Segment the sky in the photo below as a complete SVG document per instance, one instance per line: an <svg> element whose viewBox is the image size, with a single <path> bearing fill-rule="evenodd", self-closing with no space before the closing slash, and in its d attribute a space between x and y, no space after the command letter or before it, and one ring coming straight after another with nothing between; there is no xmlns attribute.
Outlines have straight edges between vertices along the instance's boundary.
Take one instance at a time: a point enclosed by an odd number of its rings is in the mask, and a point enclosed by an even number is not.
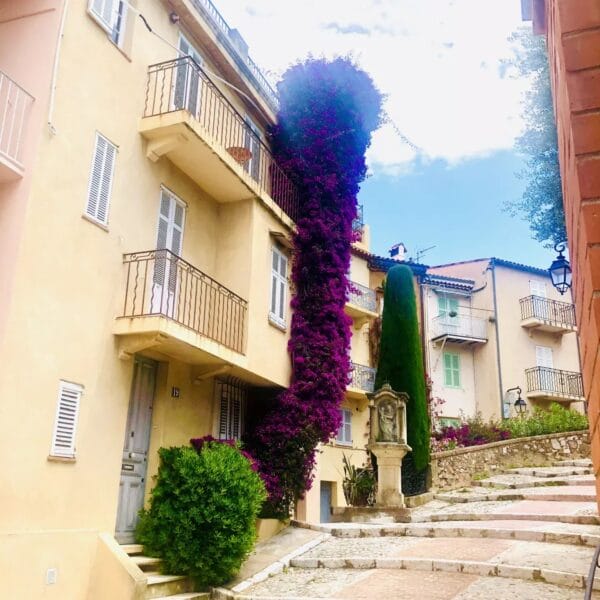
<svg viewBox="0 0 600 600"><path fill-rule="evenodd" d="M436 246L422 255L422 262L430 265L493 256L546 268L555 255L533 239L526 222L503 211L505 201L520 198L524 183L515 174L523 165L511 147L522 127L520 101L528 82L512 77L502 61L512 56L508 36L522 25L519 0L224 0L213 0L231 27L238 28L249 45L251 56L271 81L276 82L290 65L311 55L317 57L351 56L373 79L386 98L384 110L398 130L412 142L416 149L403 142L390 122L375 133L368 153L369 177L363 184L358 198L371 229L372 251L385 256L394 243L403 242L413 258L419 250Z"/></svg>

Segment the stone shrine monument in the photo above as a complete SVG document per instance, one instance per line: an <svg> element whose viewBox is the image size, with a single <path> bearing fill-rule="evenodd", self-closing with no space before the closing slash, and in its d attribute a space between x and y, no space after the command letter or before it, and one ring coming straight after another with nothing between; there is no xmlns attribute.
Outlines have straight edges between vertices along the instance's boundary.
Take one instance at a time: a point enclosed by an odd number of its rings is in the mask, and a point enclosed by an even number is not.
<svg viewBox="0 0 600 600"><path fill-rule="evenodd" d="M405 507L401 486L401 466L403 457L412 449L407 445L406 405L408 400L408 394L395 392L388 384L384 384L379 390L367 395L369 399L370 421L370 434L367 449L377 457L378 477L376 507Z"/></svg>

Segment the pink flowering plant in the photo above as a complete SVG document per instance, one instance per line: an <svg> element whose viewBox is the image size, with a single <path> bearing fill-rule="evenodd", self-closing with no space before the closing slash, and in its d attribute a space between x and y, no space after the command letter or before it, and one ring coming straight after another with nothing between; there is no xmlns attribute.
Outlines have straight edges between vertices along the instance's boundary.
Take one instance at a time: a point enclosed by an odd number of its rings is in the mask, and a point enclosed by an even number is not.
<svg viewBox="0 0 600 600"><path fill-rule="evenodd" d="M300 213L293 236L293 257L291 277L294 294L291 303L293 310L289 348L292 365L292 377L289 389L283 391L261 421L245 438L246 448L257 461L269 495L263 514L270 516L287 516L292 506L310 488L317 444L335 436L340 424L339 407L344 398L350 372L349 351L351 335L351 321L344 311L349 285L346 275L349 269L351 244L356 238L351 225L357 214L357 193L366 173L365 153L371 141L371 134L380 125L382 97L367 74L344 57L331 61L312 59L289 68L279 85L280 107L278 123L272 130L273 150L279 163L299 187L301 199Z"/></svg>

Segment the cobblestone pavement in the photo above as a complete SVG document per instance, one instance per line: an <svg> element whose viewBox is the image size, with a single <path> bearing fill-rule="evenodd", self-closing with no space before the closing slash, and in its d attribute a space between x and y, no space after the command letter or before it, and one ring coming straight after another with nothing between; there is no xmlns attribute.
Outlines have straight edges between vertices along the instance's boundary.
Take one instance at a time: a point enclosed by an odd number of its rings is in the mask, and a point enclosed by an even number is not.
<svg viewBox="0 0 600 600"><path fill-rule="evenodd" d="M578 461L574 464L517 469L476 482L469 488L438 495L437 499L411 511L411 523L394 523L390 517L367 523L329 523L312 527L325 536L310 548L304 548L272 568L237 586L224 597L257 600L298 599L399 600L580 600L595 547L600 541L600 524L590 479L588 461ZM513 499L499 500L508 491ZM457 503L455 499L463 497L470 501ZM593 598L600 599L600 592L594 591ZM600 576L593 587L600 589Z"/></svg>
<svg viewBox="0 0 600 600"><path fill-rule="evenodd" d="M243 597L256 598L302 598L309 600L320 598L355 600L486 600L492 599L505 600L581 600L584 592L580 589L569 589L546 584L507 578L487 578L464 574L394 570L308 569L291 568L284 575L273 577L245 592ZM595 592L593 598L600 598Z"/></svg>

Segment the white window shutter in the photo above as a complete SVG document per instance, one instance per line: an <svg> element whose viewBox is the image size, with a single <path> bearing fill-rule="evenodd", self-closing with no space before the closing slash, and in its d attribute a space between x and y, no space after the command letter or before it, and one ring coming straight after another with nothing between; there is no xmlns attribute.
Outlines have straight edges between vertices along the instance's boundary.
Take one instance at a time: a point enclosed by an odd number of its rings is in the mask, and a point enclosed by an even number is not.
<svg viewBox="0 0 600 600"><path fill-rule="evenodd" d="M116 0L90 0L89 5L89 9L106 29L111 30L113 27L116 9Z"/></svg>
<svg viewBox="0 0 600 600"><path fill-rule="evenodd" d="M285 316L287 289L287 271L288 259L278 247L272 246L272 253L271 293L269 315L271 319L280 325L285 326Z"/></svg>
<svg viewBox="0 0 600 600"><path fill-rule="evenodd" d="M535 280L529 280L530 288L530 294L536 296L546 298L547 294L546 283L541 281Z"/></svg>
<svg viewBox="0 0 600 600"><path fill-rule="evenodd" d="M536 363L538 367L553 368L553 355L551 347L536 346Z"/></svg>
<svg viewBox="0 0 600 600"><path fill-rule="evenodd" d="M87 204L86 209L86 214L101 223L106 225L108 221L108 214L114 169L116 151L116 147L100 134L96 134L96 138L89 183Z"/></svg>
<svg viewBox="0 0 600 600"><path fill-rule="evenodd" d="M63 381L60 382L56 415L52 439L51 455L61 457L75 457L75 441L81 396L83 390L82 386Z"/></svg>

